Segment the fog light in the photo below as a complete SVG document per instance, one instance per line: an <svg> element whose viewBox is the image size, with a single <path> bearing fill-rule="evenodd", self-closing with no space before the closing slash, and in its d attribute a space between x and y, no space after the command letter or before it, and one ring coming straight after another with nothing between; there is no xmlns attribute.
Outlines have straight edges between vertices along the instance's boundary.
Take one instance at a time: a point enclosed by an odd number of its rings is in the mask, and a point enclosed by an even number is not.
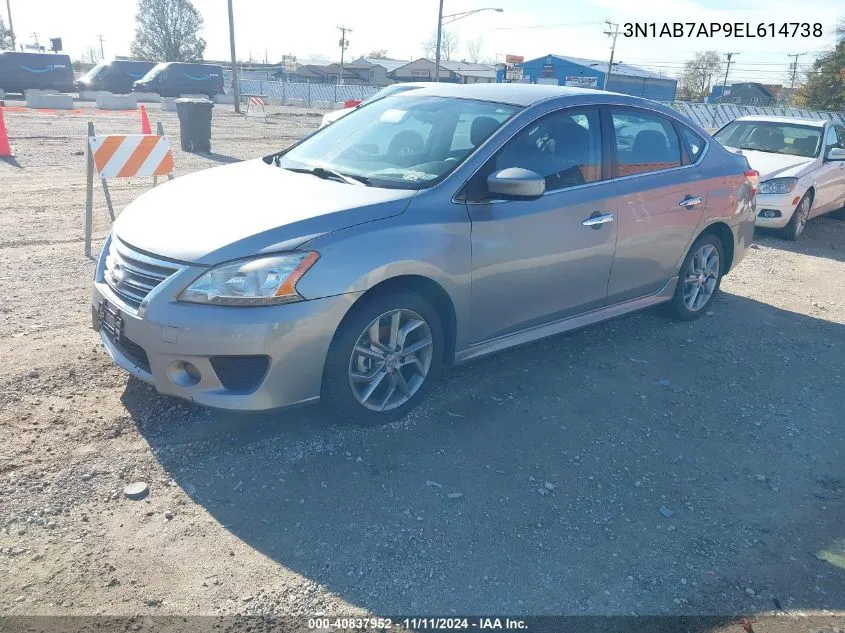
<svg viewBox="0 0 845 633"><path fill-rule="evenodd" d="M188 362L184 362L184 368L186 373L198 382L201 378L201 374L199 370L192 364Z"/></svg>
<svg viewBox="0 0 845 633"><path fill-rule="evenodd" d="M183 387L192 387L197 385L201 381L202 375L198 368L190 362L184 361L175 361L170 364L168 368L168 376L173 383Z"/></svg>
<svg viewBox="0 0 845 633"><path fill-rule="evenodd" d="M763 209L758 213L759 217L765 218L769 219L779 217L781 216L781 212L779 210L769 209Z"/></svg>

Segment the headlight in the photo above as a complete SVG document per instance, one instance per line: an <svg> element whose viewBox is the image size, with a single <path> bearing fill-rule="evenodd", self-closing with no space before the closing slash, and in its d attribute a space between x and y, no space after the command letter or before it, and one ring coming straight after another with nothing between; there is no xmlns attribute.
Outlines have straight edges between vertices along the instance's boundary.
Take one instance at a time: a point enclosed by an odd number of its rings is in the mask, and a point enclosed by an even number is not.
<svg viewBox="0 0 845 633"><path fill-rule="evenodd" d="M783 194L790 193L795 187L797 183L797 178L777 178L773 179L767 180L761 183L758 193L763 194Z"/></svg>
<svg viewBox="0 0 845 633"><path fill-rule="evenodd" d="M314 251L252 258L219 265L205 272L179 295L179 300L185 302L220 305L247 306L255 306L294 302L302 299L295 287L297 282L318 259L319 255Z"/></svg>

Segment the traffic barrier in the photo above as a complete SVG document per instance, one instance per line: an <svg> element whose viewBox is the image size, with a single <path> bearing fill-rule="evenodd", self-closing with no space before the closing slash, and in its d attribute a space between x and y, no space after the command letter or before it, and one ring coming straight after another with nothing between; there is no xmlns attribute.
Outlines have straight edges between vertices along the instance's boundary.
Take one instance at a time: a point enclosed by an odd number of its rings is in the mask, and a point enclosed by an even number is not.
<svg viewBox="0 0 845 633"><path fill-rule="evenodd" d="M74 109L73 97L70 95L62 94L36 93L33 91L26 91L31 93L26 95L27 108L36 109L69 110Z"/></svg>
<svg viewBox="0 0 845 633"><path fill-rule="evenodd" d="M266 97L262 95L248 94L244 94L243 96L246 100L247 107L245 114L247 116L261 116L266 122L268 117L266 110L265 103Z"/></svg>
<svg viewBox="0 0 845 633"><path fill-rule="evenodd" d="M10 157L14 156L9 140L7 131L5 127L3 111L3 107L0 105L0 157Z"/></svg>
<svg viewBox="0 0 845 633"><path fill-rule="evenodd" d="M96 97L96 104L98 108L106 110L136 110L138 106L135 94L127 94L121 95L109 93L102 93Z"/></svg>
<svg viewBox="0 0 845 633"><path fill-rule="evenodd" d="M93 122L88 122L88 128L86 181L86 201L84 226L85 234L85 254L90 257L93 226L93 187L95 171L99 176L107 204L110 220L114 222L115 214L107 182L109 178L153 177L153 187L157 184L158 176L165 176L169 179L173 178L174 162L169 140L165 135L161 121L157 125L157 135L109 135L99 136L95 134Z"/></svg>

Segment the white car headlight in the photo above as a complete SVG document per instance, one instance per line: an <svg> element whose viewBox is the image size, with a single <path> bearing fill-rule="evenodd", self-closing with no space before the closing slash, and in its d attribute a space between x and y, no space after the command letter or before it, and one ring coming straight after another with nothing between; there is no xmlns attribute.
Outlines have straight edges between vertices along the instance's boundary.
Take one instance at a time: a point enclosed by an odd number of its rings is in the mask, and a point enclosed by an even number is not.
<svg viewBox="0 0 845 633"><path fill-rule="evenodd" d="M299 280L320 257L316 252L297 252L287 254L256 257L222 264L212 268L204 273L179 295L179 300L185 302L219 305L244 306L256 306L294 302L302 299L295 287Z"/></svg>
<svg viewBox="0 0 845 633"><path fill-rule="evenodd" d="M795 187L797 183L797 178L776 178L764 181L760 185L759 194L783 194L790 193Z"/></svg>

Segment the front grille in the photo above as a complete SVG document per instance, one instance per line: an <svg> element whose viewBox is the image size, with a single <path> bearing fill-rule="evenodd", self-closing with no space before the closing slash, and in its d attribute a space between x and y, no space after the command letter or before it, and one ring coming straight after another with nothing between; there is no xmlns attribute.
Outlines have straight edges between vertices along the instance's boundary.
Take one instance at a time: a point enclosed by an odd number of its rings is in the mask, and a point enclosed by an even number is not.
<svg viewBox="0 0 845 633"><path fill-rule="evenodd" d="M139 252L113 237L110 243L105 263L104 280L114 293L127 305L137 309L149 293L162 282L179 270L178 266L170 262L157 259Z"/></svg>
<svg viewBox="0 0 845 633"><path fill-rule="evenodd" d="M210 362L218 378L225 388L239 391L256 390L267 371L269 364L269 356L216 356L210 358Z"/></svg>
<svg viewBox="0 0 845 633"><path fill-rule="evenodd" d="M121 336L120 340L115 339L108 330L105 330L106 335L111 343L125 356L136 365L148 373L152 373L151 372L148 356L143 348L124 336Z"/></svg>

